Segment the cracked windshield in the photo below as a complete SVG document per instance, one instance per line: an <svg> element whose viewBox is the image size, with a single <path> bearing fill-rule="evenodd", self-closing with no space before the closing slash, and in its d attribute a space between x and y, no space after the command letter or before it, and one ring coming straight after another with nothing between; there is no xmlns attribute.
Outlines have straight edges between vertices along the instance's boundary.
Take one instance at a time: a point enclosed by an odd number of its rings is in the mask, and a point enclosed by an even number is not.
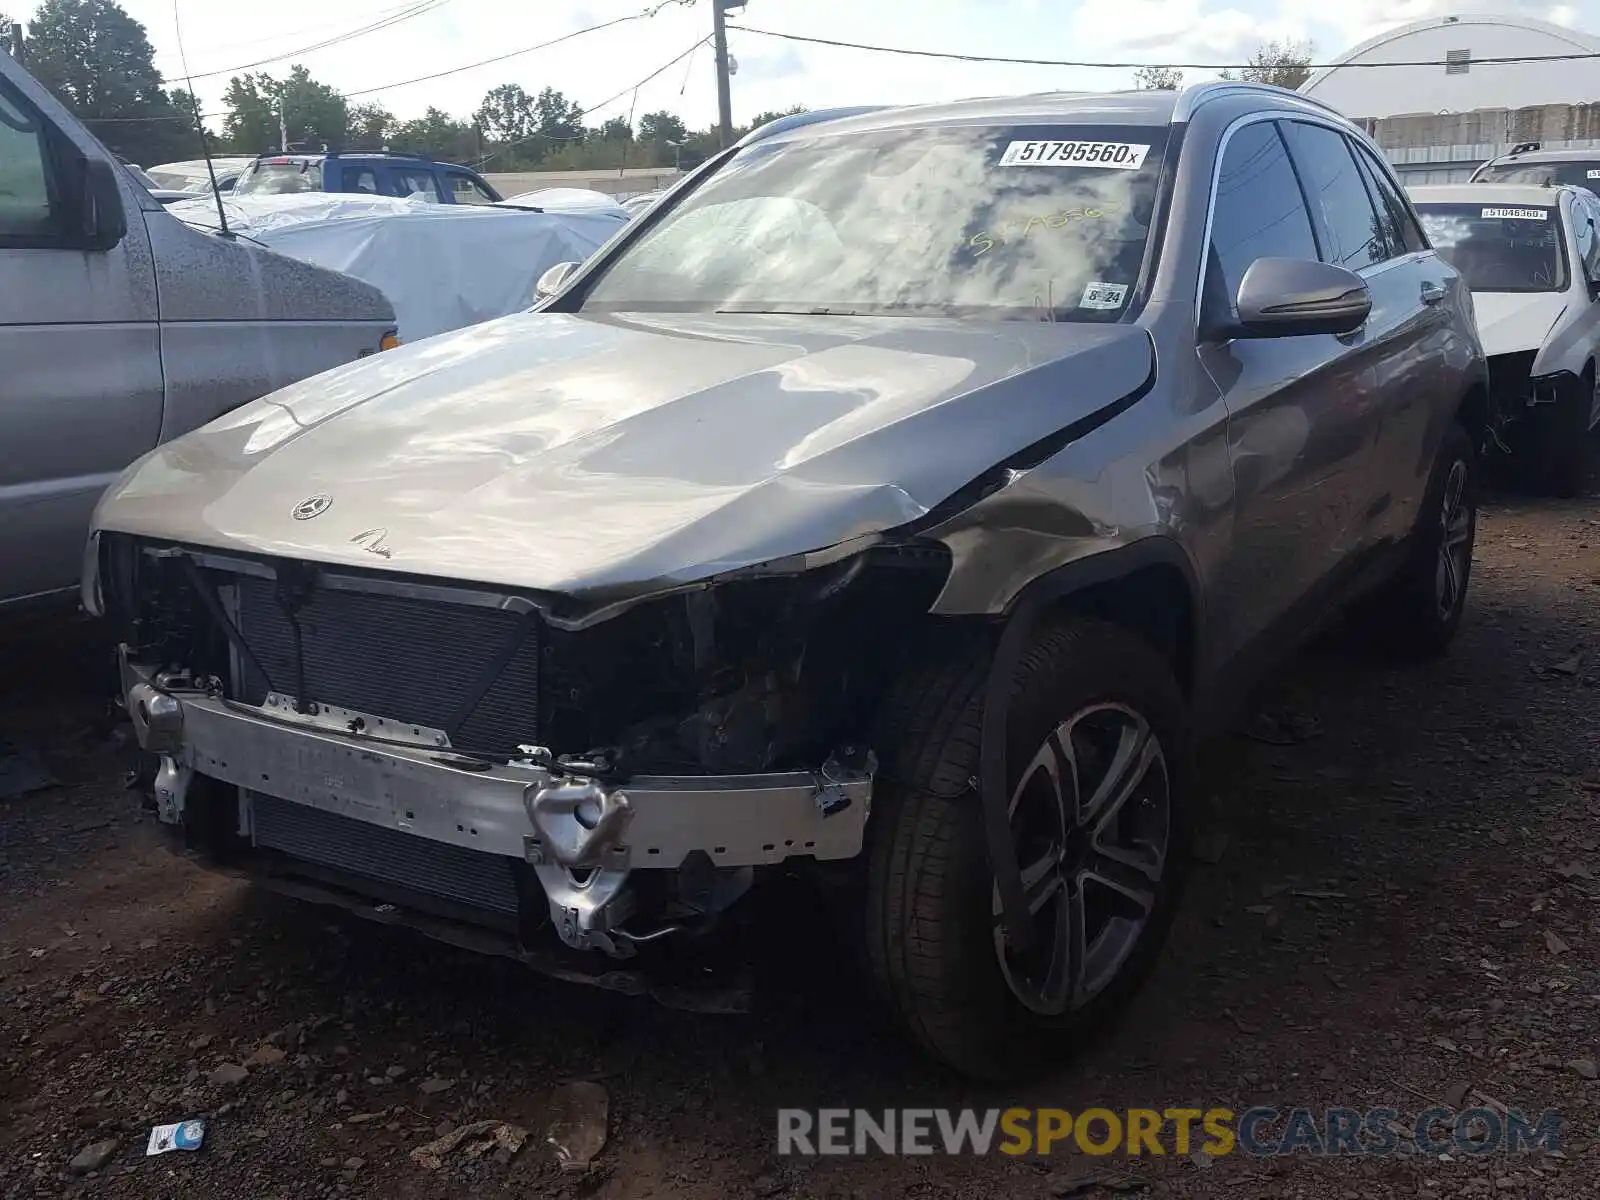
<svg viewBox="0 0 1600 1200"><path fill-rule="evenodd" d="M1565 255L1561 245L1558 210L1548 207L1469 204L1418 204L1417 210L1430 241L1440 256L1457 269L1474 292L1562 292L1567 286Z"/></svg>
<svg viewBox="0 0 1600 1200"><path fill-rule="evenodd" d="M590 286L585 311L704 311L824 314L931 314L1031 320L1110 321L1121 315L1133 295L1147 237L1167 131L1137 126L1032 126L1003 129L923 129L790 140L747 149L689 196Z"/></svg>

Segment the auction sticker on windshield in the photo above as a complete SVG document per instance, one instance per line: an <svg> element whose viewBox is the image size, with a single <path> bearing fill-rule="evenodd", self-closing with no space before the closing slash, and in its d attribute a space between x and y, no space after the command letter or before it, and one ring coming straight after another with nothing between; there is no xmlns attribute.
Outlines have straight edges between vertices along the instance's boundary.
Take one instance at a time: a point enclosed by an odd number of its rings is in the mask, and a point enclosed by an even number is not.
<svg viewBox="0 0 1600 1200"><path fill-rule="evenodd" d="M1543 221L1548 218L1548 210L1538 209L1495 207L1488 207L1481 210L1481 219L1510 219Z"/></svg>
<svg viewBox="0 0 1600 1200"><path fill-rule="evenodd" d="M1148 145L1113 142L1061 140L1010 141L1001 157L1000 166L1078 166L1133 170L1140 169L1149 149Z"/></svg>
<svg viewBox="0 0 1600 1200"><path fill-rule="evenodd" d="M1128 290L1127 285L1094 281L1086 284L1079 302L1079 308L1106 310L1120 308Z"/></svg>

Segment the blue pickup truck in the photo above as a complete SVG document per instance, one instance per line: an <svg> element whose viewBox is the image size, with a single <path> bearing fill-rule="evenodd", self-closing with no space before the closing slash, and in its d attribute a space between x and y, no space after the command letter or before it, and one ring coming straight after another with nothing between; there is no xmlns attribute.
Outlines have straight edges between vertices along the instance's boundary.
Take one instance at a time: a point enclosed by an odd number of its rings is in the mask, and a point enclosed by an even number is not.
<svg viewBox="0 0 1600 1200"><path fill-rule="evenodd" d="M351 193L405 197L419 192L440 203L488 205L503 199L481 176L465 167L391 152L307 153L260 155L240 176L231 193L236 196L304 193L309 192Z"/></svg>

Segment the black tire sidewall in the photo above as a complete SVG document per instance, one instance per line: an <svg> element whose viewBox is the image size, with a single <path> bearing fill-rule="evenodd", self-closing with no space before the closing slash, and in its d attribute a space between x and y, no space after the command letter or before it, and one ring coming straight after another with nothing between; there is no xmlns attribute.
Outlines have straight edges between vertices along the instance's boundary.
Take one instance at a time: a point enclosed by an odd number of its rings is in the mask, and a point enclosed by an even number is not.
<svg viewBox="0 0 1600 1200"><path fill-rule="evenodd" d="M1019 665L1009 715L1007 735L1008 794L1049 733L1077 710L1102 702L1121 703L1143 716L1160 742L1168 773L1171 817L1165 872L1157 891L1156 904L1137 945L1111 984L1083 1009L1048 1018L1029 1010L1013 995L997 960L992 920L993 876L988 860L981 806L974 795L961 807L938 901L938 915L947 949L942 966L950 1004L934 1035L937 1053L968 1074L997 1079L1028 1077L1058 1062L1120 1011L1156 961L1178 904L1190 842L1188 791L1190 746L1186 706L1163 660L1141 640L1114 626L1087 620L1042 628Z"/></svg>

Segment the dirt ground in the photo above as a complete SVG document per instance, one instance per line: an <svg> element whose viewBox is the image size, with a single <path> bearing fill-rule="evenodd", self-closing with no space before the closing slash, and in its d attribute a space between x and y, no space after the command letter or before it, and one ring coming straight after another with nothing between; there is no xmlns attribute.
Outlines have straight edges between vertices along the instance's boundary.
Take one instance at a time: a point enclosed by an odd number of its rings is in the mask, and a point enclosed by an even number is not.
<svg viewBox="0 0 1600 1200"><path fill-rule="evenodd" d="M759 1009L743 1017L691 1015L534 976L523 968L259 893L170 856L120 780L128 755L93 688L101 662L92 633L69 621L30 625L0 646L0 730L36 740L62 785L0 805L0 1197L373 1197L828 1198L1111 1195L1222 1197L1600 1197L1600 906L1600 645L1600 505L1496 498L1483 514L1467 621L1453 656L1426 669L1393 668L1335 639L1293 664L1252 723L1205 754L1203 779L1217 811L1177 929L1156 975L1113 1037L1047 1083L1009 1090L966 1086L909 1055L875 1020L819 913L794 896L755 955ZM1408 1121L1435 1102L1562 1114L1560 1153L1274 1159L1104 1158L778 1158L773 1147L777 1107L1002 1106L1111 1107L1390 1106ZM610 1094L609 1139L588 1175L562 1174L544 1140L557 1088L574 1080L598 1080ZM479 1119L506 1120L532 1131L519 1155L425 1169L409 1153L444 1128ZM143 1157L149 1125L199 1115L212 1120L200 1153ZM72 1175L68 1163L87 1146L114 1138L116 1147L93 1175ZM242 1083L218 1083L213 1072L256 1056Z"/></svg>

